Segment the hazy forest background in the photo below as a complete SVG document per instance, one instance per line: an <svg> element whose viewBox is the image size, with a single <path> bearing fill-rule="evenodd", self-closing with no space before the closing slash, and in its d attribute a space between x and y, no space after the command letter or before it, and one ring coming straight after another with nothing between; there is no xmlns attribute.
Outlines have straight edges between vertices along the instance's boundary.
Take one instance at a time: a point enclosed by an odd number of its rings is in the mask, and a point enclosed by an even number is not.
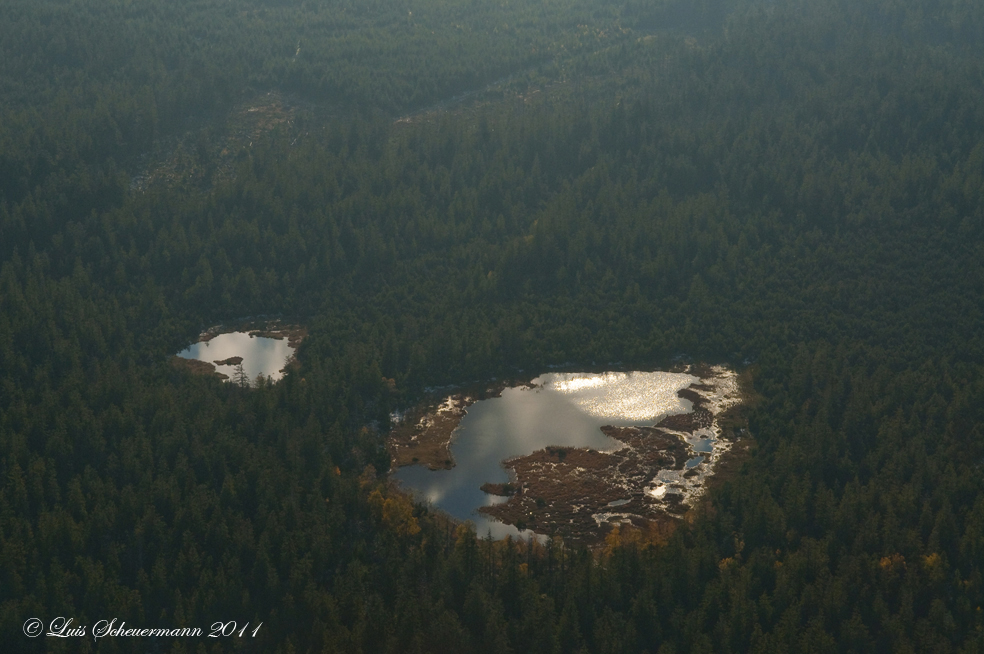
<svg viewBox="0 0 984 654"><path fill-rule="evenodd" d="M984 5L968 0L170 0L0 0L0 636L6 651L319 652L982 652L984 644ZM737 475L711 492L666 540L620 534L595 553L555 540L544 546L485 540L386 489L384 438L390 412L421 400L427 388L567 363L657 369L679 356L735 366L752 384L747 413L752 451ZM276 385L246 389L175 369L167 359L212 324L258 314L290 316L309 325L296 370ZM264 625L253 639L29 639L20 632L26 619L58 616L86 625L112 618L145 627L209 626L218 620Z"/></svg>

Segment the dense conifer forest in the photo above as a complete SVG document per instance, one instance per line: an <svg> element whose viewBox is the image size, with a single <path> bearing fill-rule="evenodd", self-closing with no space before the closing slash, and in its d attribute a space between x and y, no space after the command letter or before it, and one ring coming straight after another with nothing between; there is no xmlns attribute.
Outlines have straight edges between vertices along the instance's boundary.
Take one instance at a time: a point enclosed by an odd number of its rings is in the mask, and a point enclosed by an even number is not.
<svg viewBox="0 0 984 654"><path fill-rule="evenodd" d="M962 0L444 0L355 3L347 0L0 0L0 643L11 652L982 652L984 641L984 6ZM386 484L388 416L425 398L427 389L566 364L656 369L680 358L733 365L747 382L748 457L665 537L614 531L596 552L563 542L494 541L408 500ZM309 329L294 369L280 382L247 389L174 368L168 358L212 324L263 314L303 320ZM115 618L135 627L202 627L204 638L91 638L96 621ZM88 627L86 638L27 637L25 621L61 616ZM206 637L218 621L237 621L236 636Z"/></svg>

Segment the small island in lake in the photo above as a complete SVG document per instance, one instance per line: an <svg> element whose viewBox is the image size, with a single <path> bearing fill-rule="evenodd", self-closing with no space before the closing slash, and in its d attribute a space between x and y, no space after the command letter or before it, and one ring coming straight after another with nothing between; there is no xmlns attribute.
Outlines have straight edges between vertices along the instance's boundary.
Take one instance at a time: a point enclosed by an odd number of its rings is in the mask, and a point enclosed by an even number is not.
<svg viewBox="0 0 984 654"><path fill-rule="evenodd" d="M287 368L296 363L294 353L301 340L306 336L307 330L302 326L285 324L278 320L251 320L231 325L215 326L200 334L197 341L171 358L172 365L195 374L212 375L224 380L235 380L239 383L251 382L261 375L268 381L278 381Z"/></svg>

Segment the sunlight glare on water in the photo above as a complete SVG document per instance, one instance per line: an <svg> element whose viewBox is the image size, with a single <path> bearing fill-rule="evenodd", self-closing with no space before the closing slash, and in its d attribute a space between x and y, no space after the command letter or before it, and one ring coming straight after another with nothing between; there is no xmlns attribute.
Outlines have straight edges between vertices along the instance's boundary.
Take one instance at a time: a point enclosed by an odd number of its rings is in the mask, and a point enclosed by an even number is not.
<svg viewBox="0 0 984 654"><path fill-rule="evenodd" d="M286 338L276 339L251 335L246 332L221 333L208 341L195 343L178 354L179 357L204 361L215 364L218 371L232 378L235 372L236 365L217 365L215 361L221 361L238 356L243 358L243 369L252 382L260 373L274 381L279 380L283 375L282 370L293 350Z"/></svg>
<svg viewBox="0 0 984 654"><path fill-rule="evenodd" d="M607 372L603 373L558 373L543 376L534 380L535 384L542 383L545 389L551 389L568 396L582 411L593 416L618 420L642 421L651 420L657 416L687 411L688 404L677 396L677 392L695 382L697 378L689 374L660 372Z"/></svg>

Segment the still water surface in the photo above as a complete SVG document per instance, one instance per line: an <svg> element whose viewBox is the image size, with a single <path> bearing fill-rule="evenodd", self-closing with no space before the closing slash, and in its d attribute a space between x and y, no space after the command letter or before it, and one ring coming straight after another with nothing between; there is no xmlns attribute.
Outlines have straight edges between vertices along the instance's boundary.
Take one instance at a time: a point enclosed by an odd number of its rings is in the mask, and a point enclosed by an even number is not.
<svg viewBox="0 0 984 654"><path fill-rule="evenodd" d="M243 358L242 365L251 382L255 382L257 375L261 373L272 380L279 380L282 376L282 370L292 350L286 338L278 339L254 336L246 332L221 333L208 341L195 343L177 355L183 358L199 360L214 363L238 356ZM232 378L235 371L236 365L216 365L216 370Z"/></svg>
<svg viewBox="0 0 984 654"><path fill-rule="evenodd" d="M697 377L683 373L651 372L608 373L549 373L532 380L536 388L521 387L505 389L500 397L477 402L469 407L454 435L451 450L456 466L450 470L433 471L419 465L400 468L394 473L397 480L417 497L461 520L473 520L480 537L491 531L494 538L521 535L516 528L491 519L477 512L478 507L504 502L507 498L486 494L479 488L484 482L503 483L510 481L509 474L502 465L503 459L531 453L549 446L586 447L608 452L620 448L621 444L600 432L602 426L650 426L669 415L689 412L692 407L690 402L677 396L677 391L697 381Z"/></svg>

